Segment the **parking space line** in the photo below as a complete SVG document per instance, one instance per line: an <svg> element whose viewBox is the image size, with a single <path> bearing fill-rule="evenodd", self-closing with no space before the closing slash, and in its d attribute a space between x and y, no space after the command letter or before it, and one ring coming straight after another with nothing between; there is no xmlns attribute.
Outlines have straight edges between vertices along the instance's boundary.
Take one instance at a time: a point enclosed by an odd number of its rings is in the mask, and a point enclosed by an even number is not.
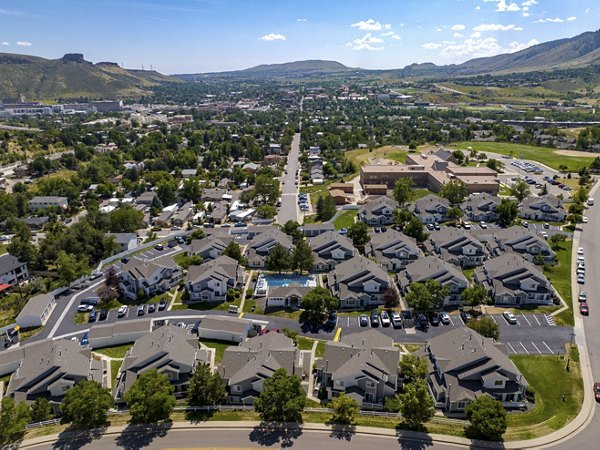
<svg viewBox="0 0 600 450"><path fill-rule="evenodd" d="M539 354L543 354L542 353L539 349L535 344L536 343L532 342L531 343L538 352Z"/></svg>
<svg viewBox="0 0 600 450"><path fill-rule="evenodd" d="M520 342L519 343L523 349L524 349L527 354L531 354L530 353L527 349L523 344L524 343Z"/></svg>
<svg viewBox="0 0 600 450"><path fill-rule="evenodd" d="M339 327L336 332L335 336L333 340L334 342L338 342L339 340L342 329L343 328Z"/></svg>
<svg viewBox="0 0 600 450"><path fill-rule="evenodd" d="M494 322L495 323L497 324L497 322L494 316L495 315L490 315L490 316Z"/></svg>
<svg viewBox="0 0 600 450"><path fill-rule="evenodd" d="M531 324L524 314L522 314L522 316L526 322L527 322L530 327L531 325Z"/></svg>
<svg viewBox="0 0 600 450"><path fill-rule="evenodd" d="M536 315L534 314L533 316L538 324L539 325L541 326L541 324Z"/></svg>
<svg viewBox="0 0 600 450"><path fill-rule="evenodd" d="M465 326L465 323L463 319L461 319L463 318L459 316L460 321L462 322L463 326Z"/></svg>
<svg viewBox="0 0 600 450"><path fill-rule="evenodd" d="M348 328L350 325L349 321L350 323L350 316L348 316L347 319L347 324Z"/></svg>
<svg viewBox="0 0 600 450"><path fill-rule="evenodd" d="M507 342L508 347L512 350L514 354L517 354L516 350L513 347L510 343L511 342Z"/></svg>
<svg viewBox="0 0 600 450"><path fill-rule="evenodd" d="M452 324L453 327L455 325L451 317L452 316L448 316L451 324Z"/></svg>
<svg viewBox="0 0 600 450"><path fill-rule="evenodd" d="M552 354L554 354L553 350L544 342L546 341L542 341L542 345L543 343L546 347L551 353Z"/></svg>
<svg viewBox="0 0 600 450"><path fill-rule="evenodd" d="M357 322L357 326L361 327L360 326L360 318L358 315L356 318Z"/></svg>

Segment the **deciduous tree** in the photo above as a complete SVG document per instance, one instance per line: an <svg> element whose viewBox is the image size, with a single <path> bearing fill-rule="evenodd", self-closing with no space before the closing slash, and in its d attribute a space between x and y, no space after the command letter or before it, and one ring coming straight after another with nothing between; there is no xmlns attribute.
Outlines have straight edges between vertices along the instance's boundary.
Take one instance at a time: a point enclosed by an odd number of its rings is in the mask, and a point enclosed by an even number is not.
<svg viewBox="0 0 600 450"><path fill-rule="evenodd" d="M0 404L0 443L5 444L12 442L20 438L23 434L26 426L30 419L30 407L23 402L17 403L9 396L3 398Z"/></svg>
<svg viewBox="0 0 600 450"><path fill-rule="evenodd" d="M318 320L322 320L325 315L339 308L339 301L336 297L332 296L329 290L323 287L318 286L307 293L301 302L301 306L311 318Z"/></svg>
<svg viewBox="0 0 600 450"><path fill-rule="evenodd" d="M370 237L368 233L368 226L363 222L359 221L356 222L348 228L347 235L352 241L355 247L360 250L364 250L364 246L370 241Z"/></svg>
<svg viewBox="0 0 600 450"><path fill-rule="evenodd" d="M106 423L108 410L113 406L114 400L109 390L101 388L100 384L94 381L85 380L76 384L73 388L69 389L61 405L61 423L72 423L75 427L82 428L93 428L102 426Z"/></svg>
<svg viewBox="0 0 600 450"><path fill-rule="evenodd" d="M420 379L410 383L406 384L404 388L404 393L399 395L401 404L400 411L406 424L412 428L417 428L432 418L435 414L435 404L428 387L426 379Z"/></svg>
<svg viewBox="0 0 600 450"><path fill-rule="evenodd" d="M398 179L395 183L393 189L393 195L394 199L398 202L402 209L405 205L405 204L411 201L414 197L414 190L413 192L414 181L411 177Z"/></svg>
<svg viewBox="0 0 600 450"><path fill-rule="evenodd" d="M197 366L190 380L187 394L188 404L191 406L211 406L224 404L227 396L225 386L221 378L218 374L212 372L209 365L205 363L200 363Z"/></svg>
<svg viewBox="0 0 600 450"><path fill-rule="evenodd" d="M254 406L263 421L272 422L302 422L302 418L301 414L306 402L306 395L301 386L300 379L294 375L288 375L284 368L279 368L274 372L272 377L264 380L263 390L255 400Z"/></svg>
<svg viewBox="0 0 600 450"><path fill-rule="evenodd" d="M515 181L511 188L511 195L515 197L520 202L524 200L530 193L530 189L529 184L522 179L517 179L519 180Z"/></svg>
<svg viewBox="0 0 600 450"><path fill-rule="evenodd" d="M343 393L332 400L331 407L333 410L331 421L336 424L349 425L353 423L360 409L356 400Z"/></svg>
<svg viewBox="0 0 600 450"><path fill-rule="evenodd" d="M425 379L427 375L428 370L427 365L427 361L424 359L412 354L408 354L403 356L400 362L400 372L403 379L405 383L410 383L420 379Z"/></svg>
<svg viewBox="0 0 600 450"><path fill-rule="evenodd" d="M314 257L312 251L305 239L298 240L298 242L292 252L291 258L292 264L292 268L295 270L299 270L302 275L302 271L310 271L313 266L314 262Z"/></svg>
<svg viewBox="0 0 600 450"><path fill-rule="evenodd" d="M488 396L484 395L478 397L475 401L468 406L465 411L467 419L470 421L470 425L466 430L467 435L474 438L500 442L507 428L507 413L502 403Z"/></svg>
<svg viewBox="0 0 600 450"><path fill-rule="evenodd" d="M280 244L276 244L271 250L268 256L266 257L265 262L266 267L268 270L281 272L289 270L291 266L291 260L290 255L286 249Z"/></svg>
<svg viewBox="0 0 600 450"><path fill-rule="evenodd" d="M467 189L466 184L462 181L457 179L453 179L445 183L440 190L440 196L448 200L452 206L460 204L464 200L467 195Z"/></svg>
<svg viewBox="0 0 600 450"><path fill-rule="evenodd" d="M175 405L176 400L173 394L174 389L166 376L153 369L144 373L135 380L124 396L124 400L128 404L130 411L132 423L145 423L150 424L169 419L171 413Z"/></svg>

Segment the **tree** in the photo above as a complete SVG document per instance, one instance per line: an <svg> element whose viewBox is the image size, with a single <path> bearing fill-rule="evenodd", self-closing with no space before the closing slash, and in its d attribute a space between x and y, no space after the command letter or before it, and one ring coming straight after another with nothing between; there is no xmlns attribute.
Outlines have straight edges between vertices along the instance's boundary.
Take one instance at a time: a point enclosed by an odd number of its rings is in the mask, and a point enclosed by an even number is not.
<svg viewBox="0 0 600 450"><path fill-rule="evenodd" d="M398 293L395 288L390 286L386 290L383 295L384 304L386 308L391 309L397 307L399 304L399 297Z"/></svg>
<svg viewBox="0 0 600 450"><path fill-rule="evenodd" d="M452 179L444 184L440 190L440 196L447 199L453 207L454 206L460 204L464 200L468 193L466 185L463 181L456 179Z"/></svg>
<svg viewBox="0 0 600 450"><path fill-rule="evenodd" d="M384 401L384 405L383 407L384 411L389 412L398 413L400 410L401 406L401 402L399 394L397 394L392 397L386 397Z"/></svg>
<svg viewBox="0 0 600 450"><path fill-rule="evenodd" d="M317 216L319 220L324 221L330 220L336 213L335 202L333 198L329 192L320 195L317 201L316 208Z"/></svg>
<svg viewBox="0 0 600 450"><path fill-rule="evenodd" d="M414 197L414 190L413 192L414 181L411 177L398 179L395 183L393 189L393 197L399 204L402 209L405 205L405 204L411 201Z"/></svg>
<svg viewBox="0 0 600 450"><path fill-rule="evenodd" d="M423 283L414 282L409 285L409 291L405 298L406 302L408 306L418 311L425 311L431 309L433 305L431 294L427 288Z"/></svg>
<svg viewBox="0 0 600 450"><path fill-rule="evenodd" d="M106 423L108 410L113 406L114 402L112 395L108 389L103 389L100 384L94 381L85 380L79 382L72 388L68 390L60 408L62 414L61 423L71 423L78 428L94 428L102 426Z"/></svg>
<svg viewBox="0 0 600 450"><path fill-rule="evenodd" d="M448 209L447 216L449 220L455 223L463 216L463 212L461 208L457 207L452 207Z"/></svg>
<svg viewBox="0 0 600 450"><path fill-rule="evenodd" d="M363 222L359 221L356 222L348 228L347 235L352 241L354 246L359 249L364 249L364 246L370 241L370 237L368 233L368 226Z"/></svg>
<svg viewBox="0 0 600 450"><path fill-rule="evenodd" d="M272 377L265 380L263 387L263 392L259 394L255 401L254 406L263 421L272 422L301 422L302 418L301 413L304 408L306 401L306 395L301 385L300 379L294 375L288 375L284 368L279 368L274 372Z"/></svg>
<svg viewBox="0 0 600 450"><path fill-rule="evenodd" d="M190 380L187 394L188 404L191 406L209 406L220 405L224 403L227 397L226 388L221 378L218 373L212 373L209 365L205 363L200 363L197 366Z"/></svg>
<svg viewBox="0 0 600 450"><path fill-rule="evenodd" d="M135 380L124 396L124 400L128 404L130 411L132 423L143 423L150 424L169 419L171 413L176 403L176 400L173 394L174 389L166 376L153 369L144 373Z"/></svg>
<svg viewBox="0 0 600 450"><path fill-rule="evenodd" d="M273 177L267 174L262 174L256 177L254 191L255 198L258 198L263 201L271 205L275 205L280 193L279 181Z"/></svg>
<svg viewBox="0 0 600 450"><path fill-rule="evenodd" d="M498 340L500 334L498 325L491 317L487 316L483 316L476 320L471 320L467 322L467 326L480 334L485 337L494 339Z"/></svg>
<svg viewBox="0 0 600 450"><path fill-rule="evenodd" d="M407 425L412 428L416 428L431 419L435 414L435 404L428 387L426 379L419 379L419 380L406 384L403 393L399 395L401 403L400 411Z"/></svg>
<svg viewBox="0 0 600 450"><path fill-rule="evenodd" d="M23 434L25 430L25 427L30 420L30 407L23 402L16 403L12 398L7 396L3 398L0 404L0 444L6 444L12 442L20 438Z"/></svg>
<svg viewBox="0 0 600 450"><path fill-rule="evenodd" d="M268 255L265 260L265 265L268 270L281 272L289 270L291 266L291 262L290 255L286 249L282 245L278 243L273 247Z"/></svg>
<svg viewBox="0 0 600 450"><path fill-rule="evenodd" d="M201 197L201 190L198 178L192 178L183 181L183 185L181 191L181 196L185 199L194 203L199 201Z"/></svg>
<svg viewBox="0 0 600 450"><path fill-rule="evenodd" d="M74 254L67 253L63 250L60 250L56 258L55 262L60 281L64 284L68 284L72 282L87 273L89 269L87 257L82 255L75 256Z"/></svg>
<svg viewBox="0 0 600 450"><path fill-rule="evenodd" d="M561 244L567 240L567 236L566 235L561 233L559 233L552 235L548 240L550 245L553 250L557 250L561 248Z"/></svg>
<svg viewBox="0 0 600 450"><path fill-rule="evenodd" d="M466 417L470 422L470 425L466 431L469 436L474 438L495 441L500 441L507 428L507 413L501 402L486 395L479 397L465 409Z"/></svg>
<svg viewBox="0 0 600 450"><path fill-rule="evenodd" d="M472 308L487 303L487 292L485 288L481 285L474 285L466 288L462 291L461 296L463 302Z"/></svg>
<svg viewBox="0 0 600 450"><path fill-rule="evenodd" d="M408 354L403 356L400 362L400 372L403 379L405 383L411 383L418 380L426 378L428 371L427 362L424 358L420 358L417 356L412 354Z"/></svg>
<svg viewBox="0 0 600 450"><path fill-rule="evenodd" d="M325 315L338 309L339 305L339 301L336 297L332 296L329 290L323 287L319 286L307 292L301 303L301 306L310 317L316 320L322 320Z"/></svg>
<svg viewBox="0 0 600 450"><path fill-rule="evenodd" d="M299 270L302 275L302 271L310 271L313 266L314 262L314 257L311 249L305 239L301 239L303 240L299 240L291 254L291 267L295 270Z"/></svg>
<svg viewBox="0 0 600 450"><path fill-rule="evenodd" d="M403 228L408 221L413 217L413 215L410 211L405 208L400 209L400 208L393 210L394 223L395 222L399 227Z"/></svg>
<svg viewBox="0 0 600 450"><path fill-rule="evenodd" d="M338 424L347 425L352 424L360 409L356 400L348 396L344 393L342 393L338 396L333 398L331 405L333 412L331 422Z"/></svg>
<svg viewBox="0 0 600 450"><path fill-rule="evenodd" d="M246 259L243 254L240 246L236 241L231 241L224 249L222 254L226 256L230 257L236 260L243 265L246 263Z"/></svg>
<svg viewBox="0 0 600 450"><path fill-rule="evenodd" d="M519 210L517 202L507 199L502 199L496 210L499 216L499 223L504 226L508 226L511 225L518 215Z"/></svg>
<svg viewBox="0 0 600 450"><path fill-rule="evenodd" d="M110 232L117 233L132 233L141 228L144 228L144 213L128 205L123 205L109 213Z"/></svg>
<svg viewBox="0 0 600 450"><path fill-rule="evenodd" d="M435 280L426 280L425 286L430 294L433 307L439 308L443 305L444 301L450 294L450 290L448 286L444 286L439 282Z"/></svg>
<svg viewBox="0 0 600 450"><path fill-rule="evenodd" d="M519 202L523 201L526 197L530 195L530 188L528 183L522 179L518 179L514 183L510 189L511 195L515 197Z"/></svg>
<svg viewBox="0 0 600 450"><path fill-rule="evenodd" d="M284 233L292 238L294 244L297 244L300 240L304 239L304 235L302 231L298 222L292 220L288 220L284 225L282 229Z"/></svg>
<svg viewBox="0 0 600 450"><path fill-rule="evenodd" d="M486 163L486 167L487 167L497 172L502 172L503 170L504 164L500 161L496 159L489 159Z"/></svg>
<svg viewBox="0 0 600 450"><path fill-rule="evenodd" d="M541 190L540 191L539 195L541 196L546 195L548 194L548 190L547 183L544 183Z"/></svg>
<svg viewBox="0 0 600 450"><path fill-rule="evenodd" d="M49 402L46 398L42 397L38 397L35 401L31 406L31 421L35 423L36 422L42 422L50 419L55 416L51 406Z"/></svg>
<svg viewBox="0 0 600 450"><path fill-rule="evenodd" d="M403 233L408 236L414 238L418 242L424 242L427 238L429 234L424 231L424 227L422 223L417 217L413 216L405 225L403 229Z"/></svg>

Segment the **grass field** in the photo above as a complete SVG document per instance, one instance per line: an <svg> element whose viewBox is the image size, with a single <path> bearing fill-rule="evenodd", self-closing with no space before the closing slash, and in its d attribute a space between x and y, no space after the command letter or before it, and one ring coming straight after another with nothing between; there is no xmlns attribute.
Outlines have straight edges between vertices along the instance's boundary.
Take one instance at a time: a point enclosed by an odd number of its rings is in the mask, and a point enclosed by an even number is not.
<svg viewBox="0 0 600 450"><path fill-rule="evenodd" d="M2 255L6 253L7 253L7 246L5 245L0 245L0 255Z"/></svg>
<svg viewBox="0 0 600 450"><path fill-rule="evenodd" d="M127 352L134 344L126 344L122 345L113 347L108 347L96 349L92 350L96 353L100 353L111 358L121 359L125 358Z"/></svg>
<svg viewBox="0 0 600 450"><path fill-rule="evenodd" d="M25 304L26 304L27 299L22 299L18 293L12 293L1 299L0 300L0 327L9 325L15 323L16 318Z"/></svg>
<svg viewBox="0 0 600 450"><path fill-rule="evenodd" d="M300 336L296 336L294 339L297 344L297 347L301 350L311 350L313 346L315 340L311 338ZM322 357L324 353L325 349L326 342L322 340L317 340L317 344L315 357Z"/></svg>
<svg viewBox="0 0 600 450"><path fill-rule="evenodd" d="M526 159L536 161L546 165L556 170L562 165L566 165L569 171L575 172L584 166L588 166L591 162L590 158L565 156L557 153L556 149L517 144L492 142L460 142L452 145L456 148L466 150L469 146L478 151L492 152L521 159Z"/></svg>
<svg viewBox="0 0 600 450"><path fill-rule="evenodd" d="M200 338L199 342L208 347L216 349L215 356L215 363L219 363L222 361L225 349L235 344L225 341L210 339Z"/></svg>
<svg viewBox="0 0 600 450"><path fill-rule="evenodd" d="M405 163L408 150L406 146L383 146L369 151L369 149L358 149L347 151L345 154L346 158L353 162L358 167L367 164L369 159L376 158L383 158Z"/></svg>
<svg viewBox="0 0 600 450"><path fill-rule="evenodd" d="M561 244L562 247L556 251L558 264L550 271L545 271L544 273L553 286L570 308L556 315L557 319L565 325L574 326L573 303L571 289L571 265L572 241L567 241Z"/></svg>
<svg viewBox="0 0 600 450"><path fill-rule="evenodd" d="M510 414L508 418L508 429L505 439L510 440L534 438L551 432L564 426L574 418L580 410L583 399L583 384L578 364L578 355L576 349L570 352L572 360L569 366L570 370L566 371L566 361L564 357L537 355L515 355L510 357L520 370L535 393L536 405L533 410L525 413Z"/></svg>
<svg viewBox="0 0 600 450"><path fill-rule="evenodd" d="M111 363L111 387L114 388L116 383L117 376L121 365L121 361L112 360Z"/></svg>
<svg viewBox="0 0 600 450"><path fill-rule="evenodd" d="M335 220L333 224L336 230L339 230L343 228L348 228L355 223L355 219L358 213L358 210L346 210L341 213Z"/></svg>

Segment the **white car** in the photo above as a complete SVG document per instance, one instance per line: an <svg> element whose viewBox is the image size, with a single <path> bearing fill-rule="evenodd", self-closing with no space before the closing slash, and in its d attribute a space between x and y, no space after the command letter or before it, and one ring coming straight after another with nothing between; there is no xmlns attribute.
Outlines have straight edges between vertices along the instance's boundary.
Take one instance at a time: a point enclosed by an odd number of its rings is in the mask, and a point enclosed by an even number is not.
<svg viewBox="0 0 600 450"><path fill-rule="evenodd" d="M584 255L584 251L583 247L579 247L577 251L577 254L580 255Z"/></svg>
<svg viewBox="0 0 600 450"><path fill-rule="evenodd" d="M447 325L451 323L450 317L447 312L443 311L441 313L440 311L439 317L442 324Z"/></svg>
<svg viewBox="0 0 600 450"><path fill-rule="evenodd" d="M589 220L587 216L583 216L582 219L582 223L588 223Z"/></svg>
<svg viewBox="0 0 600 450"><path fill-rule="evenodd" d="M382 311L380 314L380 318L382 326L387 327L389 327L391 323L391 321L387 311Z"/></svg>
<svg viewBox="0 0 600 450"><path fill-rule="evenodd" d="M580 263L584 263L585 261L585 259L583 255L578 255L577 258L577 262Z"/></svg>
<svg viewBox="0 0 600 450"><path fill-rule="evenodd" d="M94 306L93 305L85 304L80 304L78 307L78 312L89 312L93 310L94 308Z"/></svg>
<svg viewBox="0 0 600 450"><path fill-rule="evenodd" d="M517 324L517 319L515 315L511 312L509 311L504 311L502 314L506 321L510 324Z"/></svg>
<svg viewBox="0 0 600 450"><path fill-rule="evenodd" d="M127 314L128 310L128 306L124 305L123 305L119 307L118 312L118 317L123 317Z"/></svg>
<svg viewBox="0 0 600 450"><path fill-rule="evenodd" d="M485 221L481 221L480 223L480 227L483 229L487 229L487 223Z"/></svg>

